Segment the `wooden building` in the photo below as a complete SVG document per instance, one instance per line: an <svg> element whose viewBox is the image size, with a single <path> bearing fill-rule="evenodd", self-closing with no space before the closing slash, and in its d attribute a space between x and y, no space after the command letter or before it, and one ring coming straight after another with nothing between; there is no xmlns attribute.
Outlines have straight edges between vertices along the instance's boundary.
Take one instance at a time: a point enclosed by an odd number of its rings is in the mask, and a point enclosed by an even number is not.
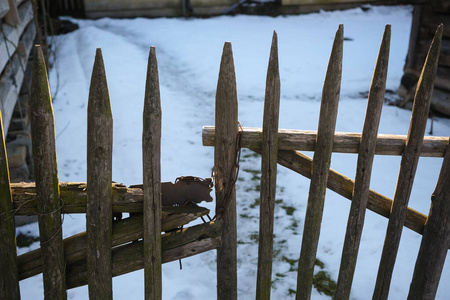
<svg viewBox="0 0 450 300"><path fill-rule="evenodd" d="M428 48L438 25L442 23L444 26L443 38L441 48L441 53L435 83L435 87L431 106L433 110L450 117L450 1L436 0L431 0L424 4L414 6L413 18L411 32L410 42L403 76L399 93L404 98L403 105L411 101L414 95L417 82L426 57Z"/></svg>

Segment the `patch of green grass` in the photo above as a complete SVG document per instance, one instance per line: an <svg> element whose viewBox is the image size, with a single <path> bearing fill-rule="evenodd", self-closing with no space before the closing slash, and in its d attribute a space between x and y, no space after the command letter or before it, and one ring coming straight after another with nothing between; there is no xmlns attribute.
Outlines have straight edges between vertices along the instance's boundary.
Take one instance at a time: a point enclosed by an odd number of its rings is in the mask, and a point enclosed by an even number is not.
<svg viewBox="0 0 450 300"><path fill-rule="evenodd" d="M252 209L260 205L260 198L256 198L254 202L255 203L250 204L250 208L252 208Z"/></svg>
<svg viewBox="0 0 450 300"><path fill-rule="evenodd" d="M286 212L287 215L292 216L296 209L297 208L295 208L291 206L281 206L281 208L283 208Z"/></svg>
<svg viewBox="0 0 450 300"><path fill-rule="evenodd" d="M298 259L291 259L283 255L281 259L284 262L288 263L290 266L289 271L287 272L295 271L295 273L298 269Z"/></svg>
<svg viewBox="0 0 450 300"><path fill-rule="evenodd" d="M337 286L335 281L331 279L330 275L326 272L324 271L320 271L314 275L313 278L313 284L315 288L320 294L324 294L329 296L333 296L335 294L336 288Z"/></svg>
<svg viewBox="0 0 450 300"><path fill-rule="evenodd" d="M249 236L250 240L251 240L257 243L259 242L259 233L257 232L252 232Z"/></svg>

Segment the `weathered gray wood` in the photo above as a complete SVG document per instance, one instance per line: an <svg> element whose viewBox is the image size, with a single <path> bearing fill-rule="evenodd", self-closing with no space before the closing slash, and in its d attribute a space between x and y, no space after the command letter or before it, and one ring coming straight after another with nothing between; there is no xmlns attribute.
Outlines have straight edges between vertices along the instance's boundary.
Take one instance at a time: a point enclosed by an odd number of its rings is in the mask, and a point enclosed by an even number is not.
<svg viewBox="0 0 450 300"><path fill-rule="evenodd" d="M164 234L162 237L162 262L164 263L184 258L214 249L220 246L220 236L222 225L221 220L216 222L203 224ZM112 251L113 269L113 276L117 276L144 268L143 241L139 239L143 238L143 222L142 217L134 217L115 222L114 226L113 245L115 247ZM86 245L85 232L64 240L67 250L66 254L67 268L67 286L69 289L87 284ZM19 277L23 279L33 276L42 272L40 254L40 248L29 253L24 254L19 257Z"/></svg>
<svg viewBox="0 0 450 300"><path fill-rule="evenodd" d="M121 184L111 183L113 212L122 212L143 213L143 192L141 188L128 188ZM63 207L64 213L86 213L87 197L87 187L86 183L80 182L60 182L60 197ZM36 191L34 183L12 183L11 185L13 200L14 210L15 215L36 215ZM162 215L164 216L165 212L175 209L173 206L163 206L163 210Z"/></svg>
<svg viewBox="0 0 450 300"><path fill-rule="evenodd" d="M322 218L326 189L327 185L328 171L330 167L337 112L340 90L342 70L343 42L343 25L340 24L336 34L324 83L322 97L318 128L316 148L314 154L310 188L303 232L301 251L298 266L297 288L296 299L310 299L314 268Z"/></svg>
<svg viewBox="0 0 450 300"><path fill-rule="evenodd" d="M34 163L34 172L36 180L37 207L41 246L46 255L42 258L43 264L43 276L45 299L67 299L65 287L65 267L62 237L61 203L59 197L59 184L58 179L53 110L44 57L40 46L36 46L34 52L30 103L31 121L32 144Z"/></svg>
<svg viewBox="0 0 450 300"><path fill-rule="evenodd" d="M216 211L217 217L223 220L222 245L217 251L217 299L224 300L230 300L237 299L237 242L236 219L236 194L235 187L232 181L234 167L236 156L236 144L238 113L236 82L232 49L231 43L226 42L223 48L216 94L215 126L216 130L216 139L214 153L214 167L216 199Z"/></svg>
<svg viewBox="0 0 450 300"><path fill-rule="evenodd" d="M142 239L143 235L143 216L139 215L113 222L113 232L111 245L114 247L134 241ZM169 231L180 227L196 219L209 213L209 209L194 206L192 207L186 206L184 207L167 207L168 211L164 211L162 217L162 231ZM83 232L65 239L64 238L65 258L67 265L75 264L86 260L86 232ZM38 274L42 273L41 248L22 254L18 259L19 269L19 279L22 280Z"/></svg>
<svg viewBox="0 0 450 300"><path fill-rule="evenodd" d="M344 299L349 299L358 253L368 199L373 161L375 153L376 140L382 108L383 107L387 73L388 69L391 29L390 25L386 25L369 93L368 103L362 135L361 143L358 155L357 169L355 179L353 195L347 226L335 296L335 300Z"/></svg>
<svg viewBox="0 0 450 300"><path fill-rule="evenodd" d="M438 286L443 268L450 243L450 188L449 184L450 180L450 146L446 153L436 188L431 198L432 202L428 220L424 232L409 292L408 299L435 299Z"/></svg>
<svg viewBox="0 0 450 300"><path fill-rule="evenodd" d="M144 103L142 147L143 155L143 187L144 199L143 203L144 223L144 263L145 285L145 299L162 299L162 293L161 248L161 159L161 106L158 70L155 47L151 47L148 62L147 78Z"/></svg>
<svg viewBox="0 0 450 300"><path fill-rule="evenodd" d="M408 203L418 162L420 150L425 132L429 109L434 86L434 81L439 59L440 47L442 36L443 27L441 24L438 28L434 39L432 43L420 78L417 87L405 151L402 156L398 180L384 245L376 282L373 299L387 299L392 275L394 267L406 214Z"/></svg>
<svg viewBox="0 0 450 300"><path fill-rule="evenodd" d="M15 224L14 217L13 204L10 186L10 181L7 156L5 143L5 139L3 131L3 122L0 113L0 132L1 136L0 155L0 271L0 299L20 299L18 268L16 245Z"/></svg>
<svg viewBox="0 0 450 300"><path fill-rule="evenodd" d="M314 151L316 146L317 132L313 131L298 130L280 129L278 132L278 150ZM402 155L406 143L407 135L402 135L378 134L376 141L375 155ZM361 133L356 133L336 132L334 137L333 146L333 152L346 153L358 153L362 136ZM449 137L424 136L423 146L419 155L426 157L443 157L447 146L449 142ZM244 127L241 139L241 147L252 149L261 149L262 141L262 128L256 128ZM204 126L202 137L204 146L214 146L215 140L215 126Z"/></svg>
<svg viewBox="0 0 450 300"><path fill-rule="evenodd" d="M101 49L97 48L91 80L87 117L87 204L86 221L87 243L87 262L89 299L112 299L112 267L111 250L112 228L112 191L111 187L112 177L113 120L104 65Z"/></svg>
<svg viewBox="0 0 450 300"><path fill-rule="evenodd" d="M8 0L9 4L9 9L8 13L5 16L5 21L10 25L16 27L19 23L20 21L17 9L16 4L14 0Z"/></svg>
<svg viewBox="0 0 450 300"><path fill-rule="evenodd" d="M280 82L278 57L277 35L274 31L271 47L267 74L263 122L263 135L262 152L261 175L260 208L259 242L258 251L258 265L256 295L256 299L270 299L271 287L272 283L271 279L272 271L273 245L273 233L274 211L276 192L277 162L278 148L278 129L279 117L280 95Z"/></svg>

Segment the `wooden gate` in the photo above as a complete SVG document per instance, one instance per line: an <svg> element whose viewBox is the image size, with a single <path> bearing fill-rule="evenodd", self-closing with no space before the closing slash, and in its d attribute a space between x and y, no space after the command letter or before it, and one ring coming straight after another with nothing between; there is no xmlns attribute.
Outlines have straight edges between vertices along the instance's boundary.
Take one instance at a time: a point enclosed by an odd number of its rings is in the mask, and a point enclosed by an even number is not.
<svg viewBox="0 0 450 300"><path fill-rule="evenodd" d="M341 80L343 47L343 26L339 25L335 38L324 83L318 128L316 132L296 130L278 130L280 91L280 81L278 63L277 36L274 32L268 67L265 98L263 128L239 128L237 117L238 107L231 44L225 43L222 59L216 98L216 112L215 127L203 127L203 145L215 147L216 211L224 211L223 217L222 246L218 251L218 299L236 299L236 194L225 192L233 188L236 157L236 139L240 147L248 148L262 155L261 175L259 245L256 299L270 299L273 250L273 230L277 163L311 179L300 254L299 258L296 299L310 299L315 261L322 220L326 187L352 201L344 243L335 299L349 299L364 220L366 208L386 217L389 221L375 288L372 299L387 299L393 270L404 225L423 236L412 280L408 299L434 299L447 252L450 245L450 154L448 137L424 137L435 76L439 57L443 26L439 26L429 51L420 79L415 97L408 136L377 134L385 90L390 42L390 25L386 25L370 89L363 134L335 133L335 127ZM407 207L419 156L444 157L442 168L432 200L432 205L428 217ZM394 200L369 189L372 166L374 155L401 155L401 165ZM358 153L357 171L354 181L330 169L331 152ZM298 151L315 151L312 159Z"/></svg>

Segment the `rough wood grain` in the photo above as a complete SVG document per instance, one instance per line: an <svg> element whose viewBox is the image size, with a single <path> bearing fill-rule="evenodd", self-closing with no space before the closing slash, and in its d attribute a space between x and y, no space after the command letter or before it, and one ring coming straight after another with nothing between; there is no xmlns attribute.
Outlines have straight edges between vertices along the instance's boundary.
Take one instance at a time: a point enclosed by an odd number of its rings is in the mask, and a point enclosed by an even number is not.
<svg viewBox="0 0 450 300"><path fill-rule="evenodd" d="M111 244L114 247L134 241L142 239L143 235L143 216L139 215L113 222L113 232ZM178 207L166 208L169 210L162 213L162 231L169 231L180 227L196 219L209 213L209 209L194 206L190 207ZM64 238L65 258L67 265L75 264L86 260L86 232L83 232L65 239ZM41 249L36 249L19 256L18 260L19 270L19 279L22 280L38 274L42 272Z"/></svg>
<svg viewBox="0 0 450 300"><path fill-rule="evenodd" d="M143 203L144 223L144 263L145 285L145 299L162 299L162 293L161 246L161 140L161 104L157 60L155 47L151 47L149 54L144 104L143 121L142 149L143 153L143 187L144 199Z"/></svg>
<svg viewBox="0 0 450 300"><path fill-rule="evenodd" d="M441 275L450 243L450 188L449 184L450 180L450 146L447 150L435 190L431 198L432 202L428 220L424 232L416 263L412 280L409 292L408 299L435 299Z"/></svg>
<svg viewBox="0 0 450 300"><path fill-rule="evenodd" d="M422 143L426 125L432 95L434 86L434 80L438 64L443 27L441 24L438 28L434 39L432 43L420 78L417 87L412 114L406 147L402 157L397 185L383 249L374 292L373 299L387 299L388 297L391 279L395 263L409 200L410 195L418 162L420 150Z"/></svg>
<svg viewBox="0 0 450 300"><path fill-rule="evenodd" d="M0 155L0 299L12 299L10 300L20 299L17 255L16 244L15 224L12 198L10 186L10 181L8 164L2 118L0 113L0 132L1 136Z"/></svg>
<svg viewBox="0 0 450 300"><path fill-rule="evenodd" d="M335 300L345 299L349 299L359 248L369 194L370 183L373 161L375 153L376 140L384 99L389 58L389 49L390 45L391 29L390 25L386 25L368 97L368 103L362 135L360 147L358 155L357 168L354 185L353 196L347 226L335 295Z"/></svg>
<svg viewBox="0 0 450 300"><path fill-rule="evenodd" d="M278 150L314 151L316 147L317 131L312 131L285 129L278 130ZM403 135L377 134L376 142L375 155L402 155L405 147L407 136ZM334 136L333 145L333 152L344 153L358 153L362 137L361 133L356 133L336 132ZM420 152L420 156L429 157L443 157L447 146L449 143L449 137L444 137L424 136L423 146ZM256 128L244 127L241 142L242 148L257 149L261 149L262 141L262 128ZM204 146L214 146L215 140L215 126L204 126L202 137Z"/></svg>
<svg viewBox="0 0 450 300"><path fill-rule="evenodd" d="M43 271L44 293L46 299L67 299L65 284L65 269L64 254L62 238L61 203L59 197L59 185L57 167L53 110L44 57L40 46L36 46L34 50L30 104L31 121L32 144L34 163L34 171L36 182L37 207L41 246L43 250L46 254L43 258Z"/></svg>
<svg viewBox="0 0 450 300"><path fill-rule="evenodd" d="M91 80L87 117L87 204L86 221L87 243L87 255L88 287L90 299L112 299L112 269L111 250L112 228L112 203L111 199L112 165L113 121L106 76L101 49L97 48Z"/></svg>
<svg viewBox="0 0 450 300"><path fill-rule="evenodd" d="M215 124L216 132L216 139L214 153L214 167L216 199L216 211L217 217L223 219L222 246L217 251L217 299L222 300L233 300L237 299L237 242L236 219L236 194L235 187L232 182L233 172L236 156L236 144L238 113L236 82L233 55L231 43L226 42L223 48L216 94Z"/></svg>
<svg viewBox="0 0 450 300"><path fill-rule="evenodd" d="M340 90L342 70L343 42L343 25L341 24L336 34L324 83L322 97L318 129L316 147L314 154L310 188L303 232L301 251L298 266L297 288L296 299L310 299L312 286L312 282L317 249L322 219L325 195L327 185L328 171L330 167L337 112Z"/></svg>
<svg viewBox="0 0 450 300"><path fill-rule="evenodd" d="M258 249L258 265L256 295L256 299L270 299L271 288L272 282L271 278L272 272L274 211L276 191L277 166L278 146L278 129L279 117L280 95L280 82L278 58L277 34L274 31L271 47L266 82L265 101L264 105L263 128L261 175L260 208L259 242Z"/></svg>

